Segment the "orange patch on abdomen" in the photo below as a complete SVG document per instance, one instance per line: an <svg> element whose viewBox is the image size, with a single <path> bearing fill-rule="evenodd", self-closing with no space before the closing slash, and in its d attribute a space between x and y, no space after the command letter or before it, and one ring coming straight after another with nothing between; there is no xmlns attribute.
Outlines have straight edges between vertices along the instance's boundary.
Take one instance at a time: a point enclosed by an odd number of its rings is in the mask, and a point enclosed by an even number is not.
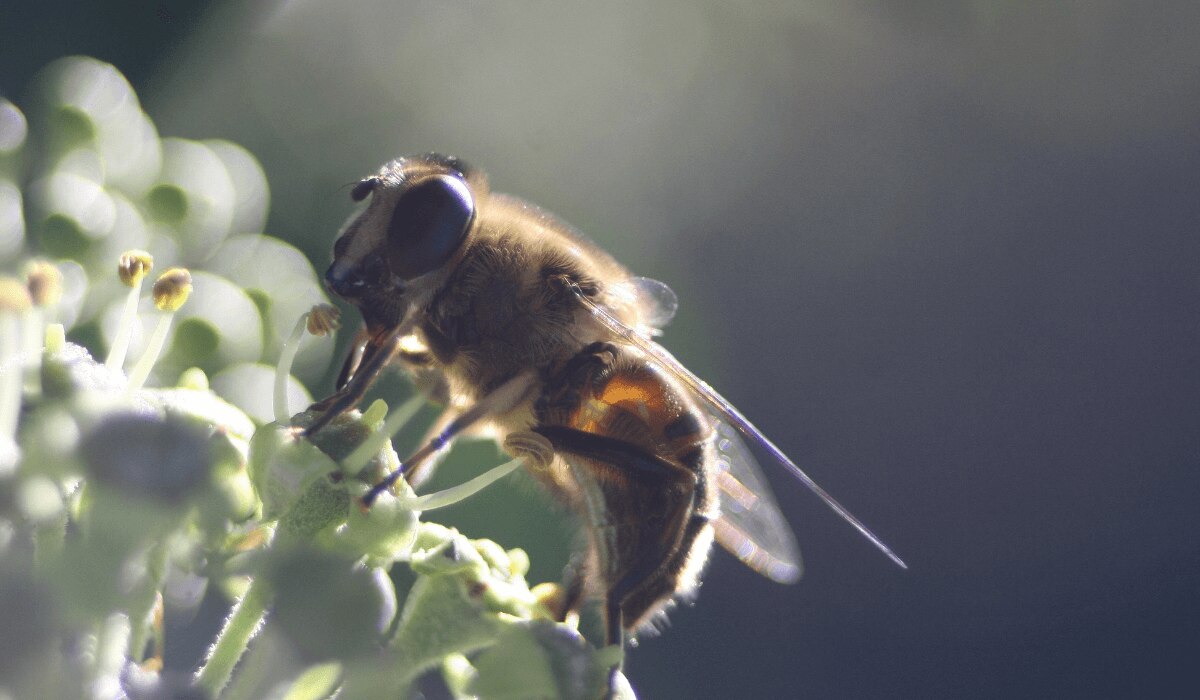
<svg viewBox="0 0 1200 700"><path fill-rule="evenodd" d="M632 377L625 375L619 375L611 379L597 398L604 403L638 414L656 415L665 408L662 384L653 377Z"/></svg>

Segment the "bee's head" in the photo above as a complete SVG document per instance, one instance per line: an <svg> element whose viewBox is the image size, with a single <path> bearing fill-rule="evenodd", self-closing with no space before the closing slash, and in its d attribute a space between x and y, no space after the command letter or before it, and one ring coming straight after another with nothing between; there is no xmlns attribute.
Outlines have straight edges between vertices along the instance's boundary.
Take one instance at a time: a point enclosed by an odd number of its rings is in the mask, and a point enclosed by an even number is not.
<svg viewBox="0 0 1200 700"><path fill-rule="evenodd" d="M325 277L329 288L337 295L352 301L376 293L399 293L412 280L444 267L453 260L466 242L476 216L477 198L486 196L487 186L482 174L472 170L457 159L435 154L401 158L385 164L378 173L362 180L352 189L351 196L356 202L371 198L366 209L352 219L343 229L334 245L334 260Z"/></svg>

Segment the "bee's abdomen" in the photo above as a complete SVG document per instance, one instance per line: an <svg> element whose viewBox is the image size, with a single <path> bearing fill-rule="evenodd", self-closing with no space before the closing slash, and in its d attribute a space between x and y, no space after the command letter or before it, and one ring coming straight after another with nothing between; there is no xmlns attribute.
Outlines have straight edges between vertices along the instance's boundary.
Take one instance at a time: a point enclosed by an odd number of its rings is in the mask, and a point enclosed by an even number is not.
<svg viewBox="0 0 1200 700"><path fill-rule="evenodd" d="M600 434L630 442L658 455L678 462L692 472L702 468L703 448L711 436L712 426L681 389L664 373L632 347L615 343L597 342L586 347L564 364L548 373L544 392L537 405L538 416L544 422L566 425L581 431Z"/></svg>
<svg viewBox="0 0 1200 700"><path fill-rule="evenodd" d="M715 499L709 488L713 464L710 423L678 385L633 347L603 342L589 345L552 375L538 404L539 432L549 439L569 467L580 494L581 516L588 518L599 571L594 572L621 608L625 625L632 628L646 621L677 593L691 588L712 542L711 520L717 515Z"/></svg>

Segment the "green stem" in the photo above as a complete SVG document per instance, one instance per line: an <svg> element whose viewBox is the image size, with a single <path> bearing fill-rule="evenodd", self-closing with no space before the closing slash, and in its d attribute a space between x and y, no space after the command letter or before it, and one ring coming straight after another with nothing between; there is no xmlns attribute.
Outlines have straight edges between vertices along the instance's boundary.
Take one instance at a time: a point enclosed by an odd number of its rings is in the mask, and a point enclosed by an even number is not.
<svg viewBox="0 0 1200 700"><path fill-rule="evenodd" d="M412 510L421 511L433 510L457 503L471 496L514 471L524 464L524 458L516 458L506 463L491 469L461 484L436 492L403 501L404 505Z"/></svg>
<svg viewBox="0 0 1200 700"><path fill-rule="evenodd" d="M152 335L145 351L131 371L129 378L129 391L135 391L141 388L161 353L169 331L173 314L167 311L161 317Z"/></svg>
<svg viewBox="0 0 1200 700"><path fill-rule="evenodd" d="M216 697L229 681L235 667L245 651L251 639L257 634L265 617L269 596L266 585L260 577L255 577L241 599L236 605L222 628L208 654L203 665L196 674L194 684L207 691L211 696Z"/></svg>
<svg viewBox="0 0 1200 700"><path fill-rule="evenodd" d="M41 370L42 344L45 333L45 314L40 307L35 307L24 314L23 321L21 348L21 363L23 379L23 388L25 393L35 396L39 395L41 390Z"/></svg>
<svg viewBox="0 0 1200 700"><path fill-rule="evenodd" d="M123 367L128 348L129 339L133 321L136 317L141 288L140 281L128 291L124 309L119 321L117 330L113 338L113 342L105 362L106 367L113 369L119 369Z"/></svg>
<svg viewBox="0 0 1200 700"><path fill-rule="evenodd" d="M130 633L129 620L122 613L113 613L100 623L96 636L96 648L91 671L93 688L102 689L96 695L109 694L103 691L117 692L120 688L119 676L123 665Z"/></svg>
<svg viewBox="0 0 1200 700"><path fill-rule="evenodd" d="M20 410L22 383L22 365L20 358L21 339L20 334L20 318L12 312L0 312L0 436L15 440L16 429Z"/></svg>
<svg viewBox="0 0 1200 700"><path fill-rule="evenodd" d="M287 399L287 381L291 373L291 369L306 325L309 314L305 313L301 315L293 330L283 345L279 362L276 369L274 389L274 410L275 420L280 423L285 423L291 415Z"/></svg>
<svg viewBox="0 0 1200 700"><path fill-rule="evenodd" d="M166 541L157 541L147 553L147 565L146 580L134 599L129 610L130 621L133 628L128 655L134 661L139 663L145 659L145 651L153 624L154 608L165 579L167 569L168 549Z"/></svg>
<svg viewBox="0 0 1200 700"><path fill-rule="evenodd" d="M67 509L65 503L62 512L52 520L39 523L34 530L34 563L43 572L48 571L50 566L60 560L64 549L68 520Z"/></svg>
<svg viewBox="0 0 1200 700"><path fill-rule="evenodd" d="M239 664L237 673L227 685L221 696L221 700L260 700L266 695L268 690L277 683L281 657L285 658L288 651L280 647L284 644L276 635L265 634L256 639L252 647L247 650Z"/></svg>

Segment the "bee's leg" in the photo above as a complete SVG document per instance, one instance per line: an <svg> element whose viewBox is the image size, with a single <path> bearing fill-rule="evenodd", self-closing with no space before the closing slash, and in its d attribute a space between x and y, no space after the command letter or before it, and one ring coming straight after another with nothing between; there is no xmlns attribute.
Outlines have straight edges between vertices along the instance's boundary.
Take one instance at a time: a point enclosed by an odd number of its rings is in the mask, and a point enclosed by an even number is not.
<svg viewBox="0 0 1200 700"><path fill-rule="evenodd" d="M581 555L576 555L568 564L564 573L563 597L560 615L560 621L565 621L570 614L578 611L583 604L587 578L587 562L583 560Z"/></svg>
<svg viewBox="0 0 1200 700"><path fill-rule="evenodd" d="M449 444L453 438L484 418L504 412L516 405L524 398L535 382L536 374L530 370L510 378L491 391L469 409L454 417L444 429L435 435L419 449L402 462L399 467L372 488L363 498L363 503L368 506L384 491L391 487L408 469L410 464L418 464Z"/></svg>
<svg viewBox="0 0 1200 700"><path fill-rule="evenodd" d="M335 389L340 391L349 383L364 361L370 363L370 358L380 350L380 345L364 325L356 334L349 353L340 370L335 383ZM399 360L412 367L420 368L429 365L429 353L414 353L402 349L394 354ZM310 408L314 410L324 409L333 402L337 395L336 393L324 399L313 404Z"/></svg>
<svg viewBox="0 0 1200 700"><path fill-rule="evenodd" d="M615 590L611 590L607 593L605 602L606 646L618 644L624 649L624 623L619 594Z"/></svg>
<svg viewBox="0 0 1200 700"><path fill-rule="evenodd" d="M368 341L367 346L374 345L374 350L365 351L363 360L345 385L328 398L316 404L320 408L325 408L325 413L302 432L306 437L319 432L335 418L353 407L361 400L376 378L392 359L399 349L401 337L401 327L387 334L376 346L372 341Z"/></svg>
<svg viewBox="0 0 1200 700"><path fill-rule="evenodd" d="M410 460L407 464L408 469L406 479L410 485L416 488L431 476L439 460L439 455L444 454L446 445L430 454L428 458L414 462ZM459 410L447 406L422 437L421 444L426 444L434 441L436 437L444 433L459 414Z"/></svg>
<svg viewBox="0 0 1200 700"><path fill-rule="evenodd" d="M339 397L341 392L350 381L365 358L377 350L378 346L371 343L371 339L365 328L359 330L349 353L340 370L335 383L335 391L328 396L311 404L308 409L314 411L326 411Z"/></svg>
<svg viewBox="0 0 1200 700"><path fill-rule="evenodd" d="M313 405L317 409L324 409L325 413L302 432L305 437L315 434L335 418L355 406L363 397L379 374L392 360L400 350L402 338L411 332L418 319L412 318L391 329L367 339L361 356L356 363L353 358L354 352L343 367L342 373L346 381L334 394Z"/></svg>
<svg viewBox="0 0 1200 700"><path fill-rule="evenodd" d="M381 348L380 344L364 325L356 334L349 353L339 372L334 386L337 391L344 389L364 362L369 364L372 358ZM425 352L413 352L402 349L394 353L395 357L412 369L419 369L429 366L431 357ZM310 408L314 410L324 409L336 399L337 393L313 404Z"/></svg>
<svg viewBox="0 0 1200 700"><path fill-rule="evenodd" d="M696 473L623 440L563 426L540 426L534 430L549 439L556 452L565 456L574 467L593 474L605 504L603 514L592 514L593 526L607 533L602 539L600 565L607 588L604 601L606 644L621 644L627 627L641 622L641 618L674 592L674 582L666 579L672 575L675 561L686 548L683 544L690 531L689 522L694 519L694 499L699 485Z"/></svg>
<svg viewBox="0 0 1200 700"><path fill-rule="evenodd" d="M356 334L351 351L347 357L340 371L335 384L336 389L340 390L349 383L368 353L373 354L379 347L370 343L371 335L364 325Z"/></svg>

